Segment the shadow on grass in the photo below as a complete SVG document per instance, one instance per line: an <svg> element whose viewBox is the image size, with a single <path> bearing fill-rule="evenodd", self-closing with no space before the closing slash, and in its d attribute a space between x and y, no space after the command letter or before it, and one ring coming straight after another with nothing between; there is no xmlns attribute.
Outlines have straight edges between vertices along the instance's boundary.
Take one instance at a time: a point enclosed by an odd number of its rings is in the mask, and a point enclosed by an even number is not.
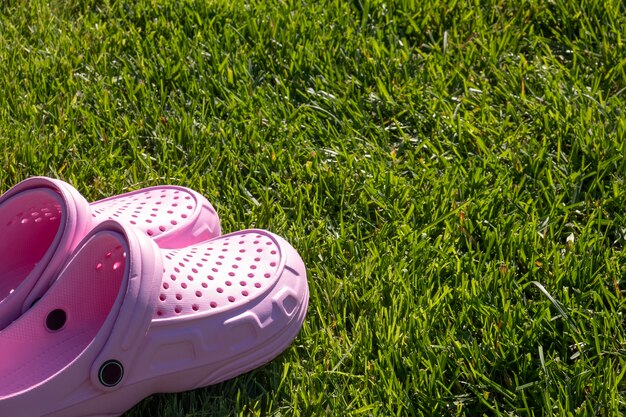
<svg viewBox="0 0 626 417"><path fill-rule="evenodd" d="M268 408L273 408L272 403L276 403L280 396L281 375L284 367L284 359L282 355L262 367L235 378L215 385L175 394L157 394L150 396L122 415L124 417L156 416L161 417L180 417L184 416L195 417L226 417L240 414L247 415L263 415Z"/></svg>

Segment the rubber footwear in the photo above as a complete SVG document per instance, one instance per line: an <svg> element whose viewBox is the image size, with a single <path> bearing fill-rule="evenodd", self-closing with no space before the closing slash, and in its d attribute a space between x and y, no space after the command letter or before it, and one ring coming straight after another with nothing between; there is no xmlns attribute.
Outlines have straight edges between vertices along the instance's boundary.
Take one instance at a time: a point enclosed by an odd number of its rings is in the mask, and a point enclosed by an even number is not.
<svg viewBox="0 0 626 417"><path fill-rule="evenodd" d="M283 239L266 231L250 230L230 234L182 249L160 250L151 239L117 222L109 221L98 225L80 244L55 282L38 303L0 333L0 415L15 417L51 417L118 416L142 399L156 392L177 392L210 385L233 377L262 365L278 355L293 341L302 325L308 304L308 289L304 264L295 250Z"/></svg>
<svg viewBox="0 0 626 417"><path fill-rule="evenodd" d="M127 224L151 237L162 248L180 248L221 235L219 218L215 210L206 198L191 189L177 186L166 185L146 188L101 200L91 204L92 217L98 222L109 219L117 220L121 223Z"/></svg>
<svg viewBox="0 0 626 417"><path fill-rule="evenodd" d="M112 218L129 225L154 239L161 248L182 247L220 235L219 218L210 203L198 193L183 187L169 186L151 187L98 201L90 205L74 187L62 181L44 177L33 177L16 185L0 197L0 235L4 237L0 243L0 330L7 325L27 309L44 293L75 246L91 228L100 222Z"/></svg>
<svg viewBox="0 0 626 417"><path fill-rule="evenodd" d="M75 189L65 182L43 177L34 177L21 182L0 196L0 275L0 329L6 326L20 314L25 307L24 303L29 294L41 294L47 287L65 261L67 256L92 225L92 218L83 214L89 212L89 204Z"/></svg>

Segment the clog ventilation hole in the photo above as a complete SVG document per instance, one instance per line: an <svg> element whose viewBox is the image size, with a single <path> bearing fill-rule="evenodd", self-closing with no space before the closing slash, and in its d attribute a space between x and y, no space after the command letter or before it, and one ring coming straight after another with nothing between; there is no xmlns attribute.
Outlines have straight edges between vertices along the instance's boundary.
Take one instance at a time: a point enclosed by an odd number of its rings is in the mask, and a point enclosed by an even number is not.
<svg viewBox="0 0 626 417"><path fill-rule="evenodd" d="M50 201L42 202L36 206L22 207L14 210L10 208L2 214L1 232L5 239L0 244L0 301L17 288L41 259L47 251L57 232L62 216L62 207L56 202ZM11 240L5 237L11 235Z"/></svg>
<svg viewBox="0 0 626 417"><path fill-rule="evenodd" d="M121 245L117 245L114 249L107 252L105 254L95 265L95 269L97 272L109 270L117 271L118 270L125 267L125 260L127 256Z"/></svg>
<svg viewBox="0 0 626 417"><path fill-rule="evenodd" d="M5 223L5 226L18 226L22 225L25 226L31 224L42 224L45 222L58 222L62 213L62 207L57 203L49 202L40 204L39 207L32 206L25 210L19 211Z"/></svg>
<svg viewBox="0 0 626 417"><path fill-rule="evenodd" d="M156 237L166 232L170 229L189 220L196 207L196 200L191 194L183 190L158 188L132 194L125 197L120 197L94 204L92 208L92 216L97 220L101 221L112 219L128 224L152 237Z"/></svg>
<svg viewBox="0 0 626 417"><path fill-rule="evenodd" d="M270 236L252 232L232 235L222 238L218 238L201 245L164 253L164 275L155 318L164 318L203 312L240 305L260 294L273 280L277 274L280 257L280 251L276 243Z"/></svg>

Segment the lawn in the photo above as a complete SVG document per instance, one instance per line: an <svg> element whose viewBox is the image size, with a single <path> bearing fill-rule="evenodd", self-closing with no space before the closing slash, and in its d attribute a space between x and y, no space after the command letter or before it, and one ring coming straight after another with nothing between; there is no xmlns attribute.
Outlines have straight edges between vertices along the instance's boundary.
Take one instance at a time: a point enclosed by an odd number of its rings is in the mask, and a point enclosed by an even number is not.
<svg viewBox="0 0 626 417"><path fill-rule="evenodd" d="M138 404L124 417L237 416L599 415L612 416L626 414L626 332L624 328L626 243L626 7L621 0L425 1L300 1L34 0L27 2L0 1L0 192L31 175L47 175L69 181L90 200L162 183L185 185L204 193L219 211L224 233L258 226L283 236L297 248L306 263L311 294L308 316L296 341L280 357L260 369L218 385L182 394L157 394Z"/></svg>

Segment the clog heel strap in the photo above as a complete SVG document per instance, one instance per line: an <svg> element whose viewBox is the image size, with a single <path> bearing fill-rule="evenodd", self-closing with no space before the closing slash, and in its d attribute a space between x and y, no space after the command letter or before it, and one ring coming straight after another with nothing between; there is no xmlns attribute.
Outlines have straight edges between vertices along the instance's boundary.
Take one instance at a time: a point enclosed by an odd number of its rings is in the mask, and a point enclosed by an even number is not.
<svg viewBox="0 0 626 417"><path fill-rule="evenodd" d="M79 245L58 278L38 303L0 333L0 350L5 358L0 360L0 415L19 417L43 416L92 396L95 390L106 391L112 389L126 378L123 371L129 361L138 354L156 307L162 268L161 257L157 255L158 248L153 241L126 228L115 222L107 221L94 228Z"/></svg>

